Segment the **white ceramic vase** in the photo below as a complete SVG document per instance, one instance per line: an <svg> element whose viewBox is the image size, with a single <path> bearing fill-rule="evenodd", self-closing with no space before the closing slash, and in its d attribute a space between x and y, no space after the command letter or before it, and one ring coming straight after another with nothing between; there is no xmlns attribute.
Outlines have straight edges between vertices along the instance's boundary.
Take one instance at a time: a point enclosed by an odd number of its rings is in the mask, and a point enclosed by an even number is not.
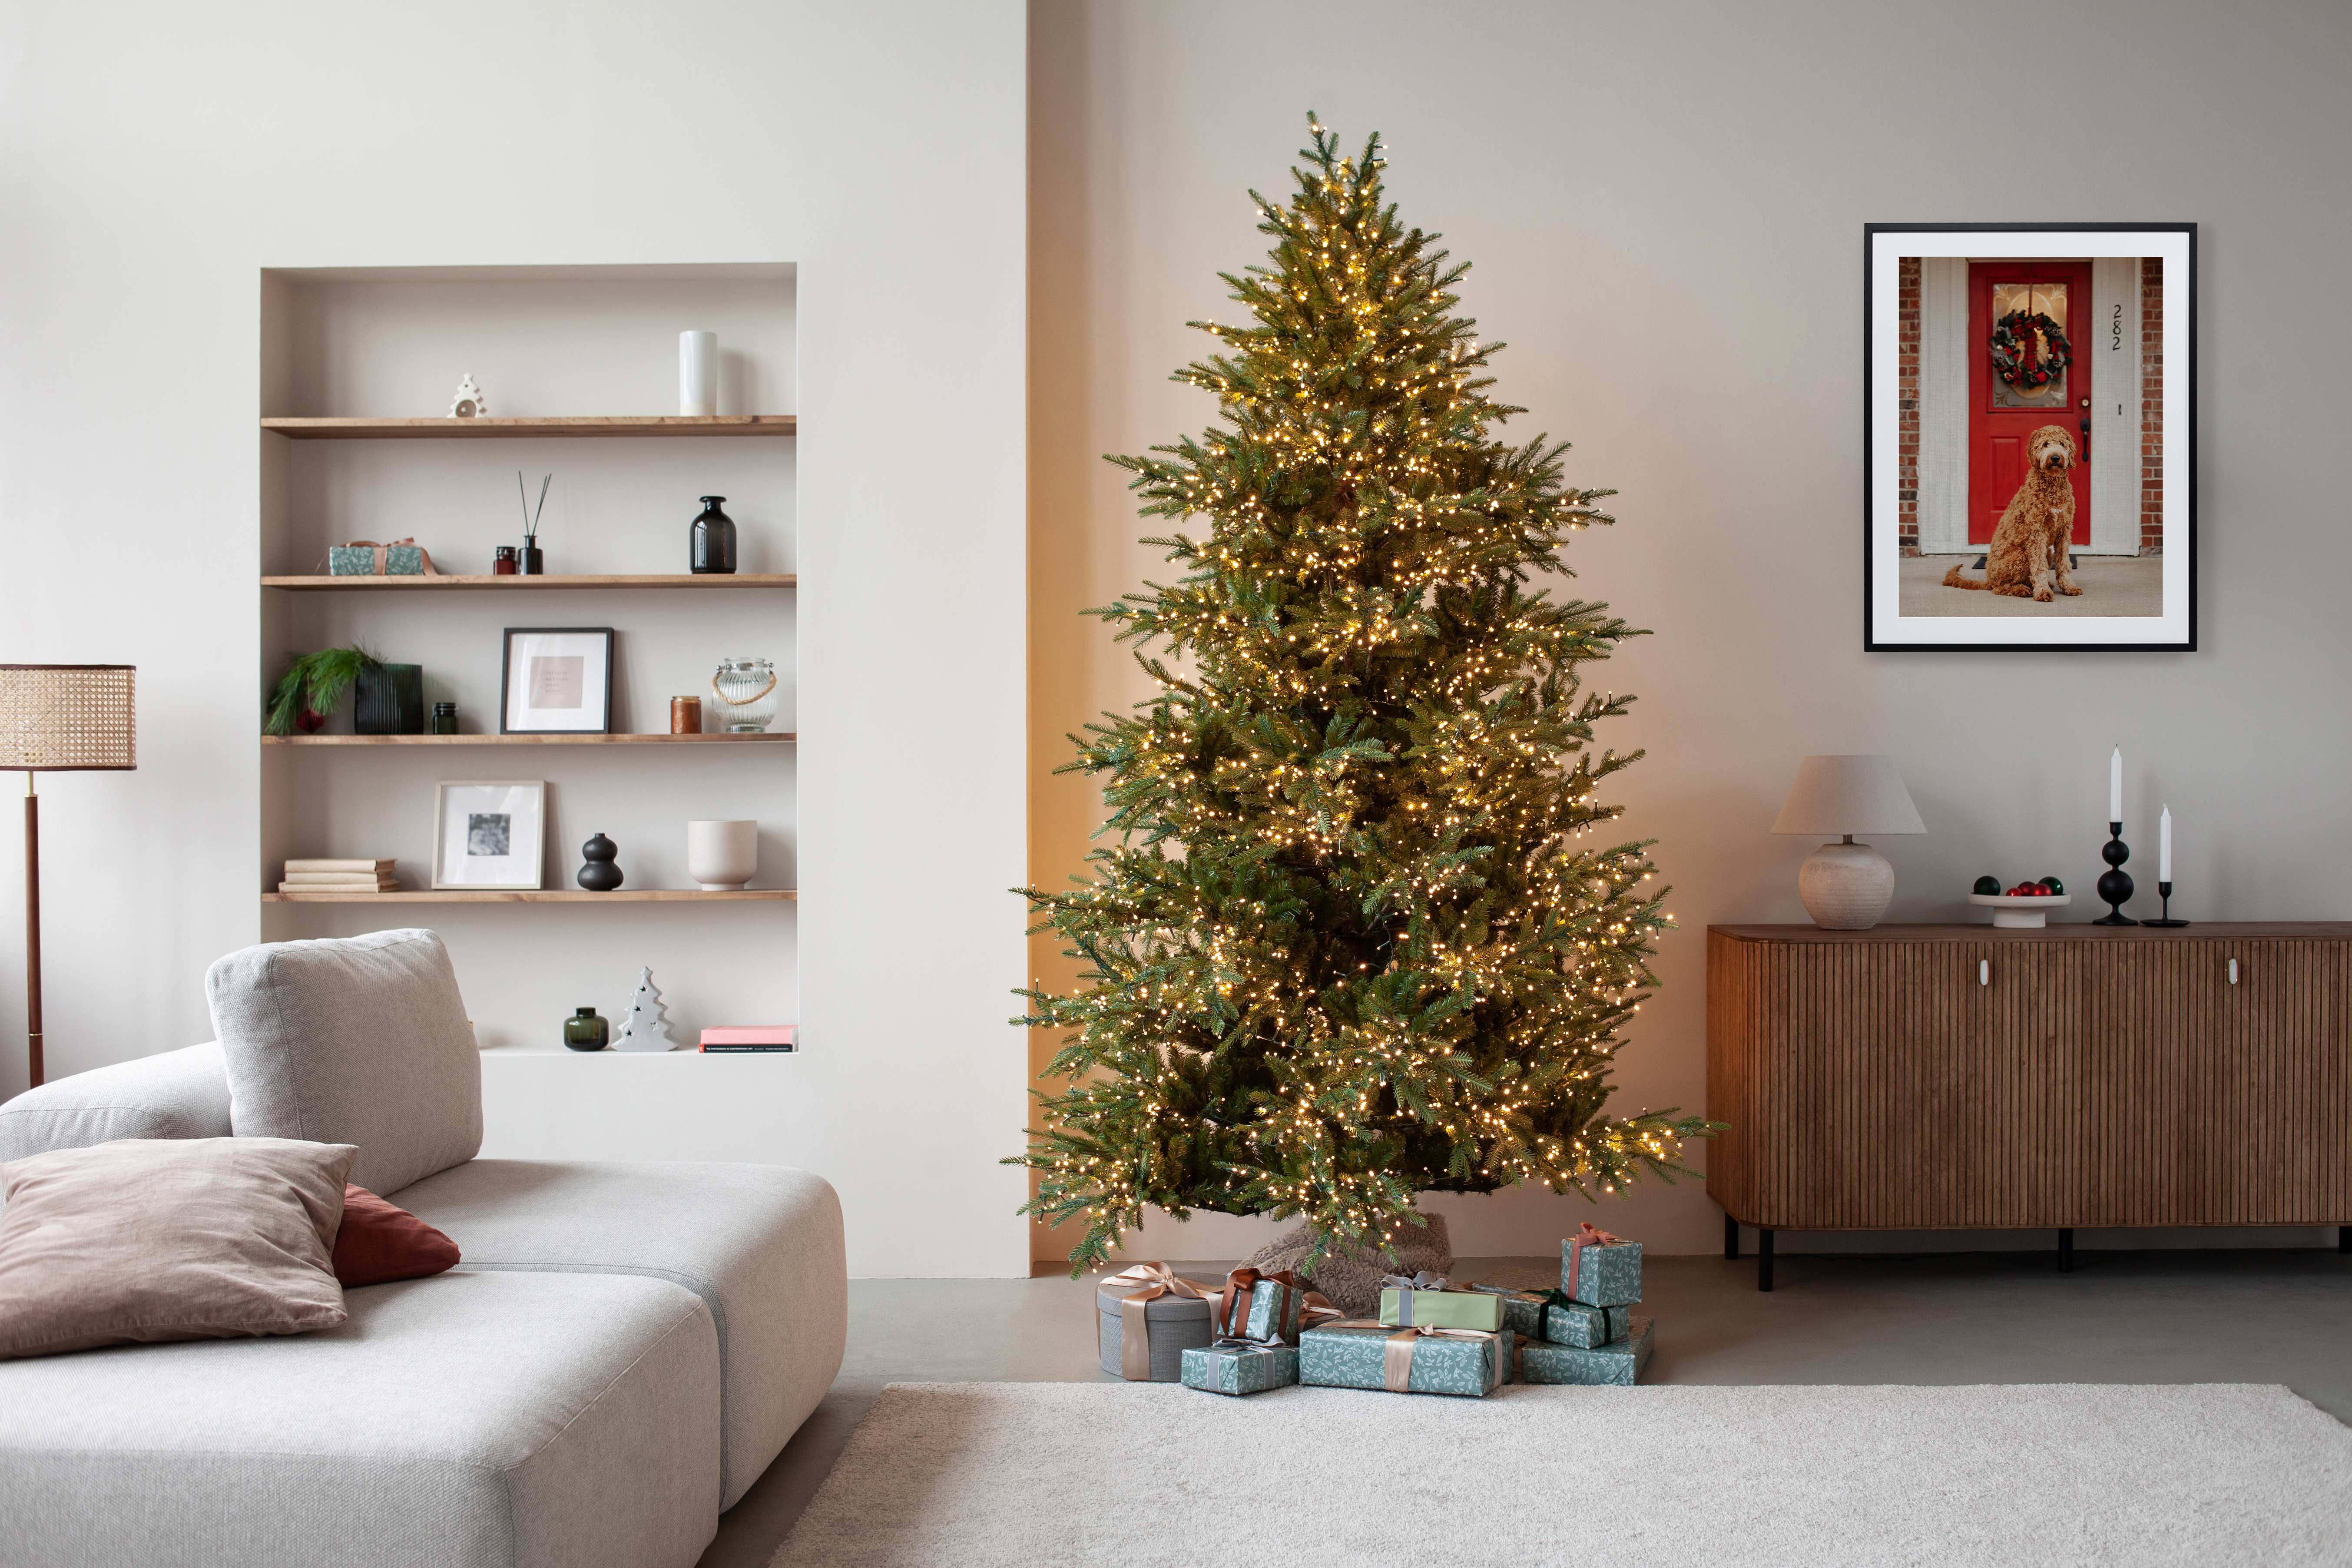
<svg viewBox="0 0 2352 1568"><path fill-rule="evenodd" d="M688 416L707 416L718 414L718 350L715 331L689 331L681 332L679 342L680 387L680 415Z"/></svg>
<svg viewBox="0 0 2352 1568"><path fill-rule="evenodd" d="M758 860L758 824L756 820L698 820L688 823L687 867L688 875L702 890L740 890L746 889L756 872Z"/></svg>

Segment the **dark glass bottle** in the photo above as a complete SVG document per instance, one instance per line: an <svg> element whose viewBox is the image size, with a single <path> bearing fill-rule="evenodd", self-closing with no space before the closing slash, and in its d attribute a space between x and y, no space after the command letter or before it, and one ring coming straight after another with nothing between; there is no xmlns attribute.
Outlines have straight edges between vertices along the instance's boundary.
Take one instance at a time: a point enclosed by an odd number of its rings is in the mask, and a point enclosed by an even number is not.
<svg viewBox="0 0 2352 1568"><path fill-rule="evenodd" d="M458 733L457 704L453 701L436 701L433 705L433 711L430 732L438 735L454 735Z"/></svg>
<svg viewBox="0 0 2352 1568"><path fill-rule="evenodd" d="M572 1050L592 1051L605 1048L609 1042L609 1021L600 1016L593 1006L577 1007L573 1017L564 1020L562 1031L565 1045Z"/></svg>
<svg viewBox="0 0 2352 1568"><path fill-rule="evenodd" d="M690 570L695 574L734 574L737 570L737 531L735 523L721 509L724 496L705 496L700 498L705 509L694 519L690 528Z"/></svg>

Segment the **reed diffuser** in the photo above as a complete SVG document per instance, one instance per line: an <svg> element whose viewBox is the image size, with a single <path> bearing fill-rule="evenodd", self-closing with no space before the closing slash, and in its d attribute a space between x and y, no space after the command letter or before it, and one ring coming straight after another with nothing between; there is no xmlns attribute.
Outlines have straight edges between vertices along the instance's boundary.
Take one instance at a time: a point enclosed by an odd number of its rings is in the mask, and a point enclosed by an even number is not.
<svg viewBox="0 0 2352 1568"><path fill-rule="evenodd" d="M519 496L522 504L525 528L524 542L520 551L520 574L536 575L544 574L543 553L536 542L540 518L551 479L551 473L543 478L541 493L535 510L531 504L522 473L518 470Z"/></svg>

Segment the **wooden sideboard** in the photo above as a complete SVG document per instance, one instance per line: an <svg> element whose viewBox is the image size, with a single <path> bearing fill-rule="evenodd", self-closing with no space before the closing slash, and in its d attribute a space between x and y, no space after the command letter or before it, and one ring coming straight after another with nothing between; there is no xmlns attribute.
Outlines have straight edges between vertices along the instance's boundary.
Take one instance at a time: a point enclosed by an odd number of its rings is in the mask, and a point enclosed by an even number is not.
<svg viewBox="0 0 2352 1568"><path fill-rule="evenodd" d="M2022 931L1979 926L1895 926L1837 932L1809 926L1710 926L1707 937L1707 1115L1729 1125L1707 1151L1706 1191L1725 1209L1727 1256L1737 1257L1739 1223L1759 1230L1759 1289L1769 1289L1774 1230L2056 1228L2065 1268L2074 1227L2339 1226L2339 1247L2352 1252L2352 923L2196 924L2182 931L2072 924Z"/></svg>

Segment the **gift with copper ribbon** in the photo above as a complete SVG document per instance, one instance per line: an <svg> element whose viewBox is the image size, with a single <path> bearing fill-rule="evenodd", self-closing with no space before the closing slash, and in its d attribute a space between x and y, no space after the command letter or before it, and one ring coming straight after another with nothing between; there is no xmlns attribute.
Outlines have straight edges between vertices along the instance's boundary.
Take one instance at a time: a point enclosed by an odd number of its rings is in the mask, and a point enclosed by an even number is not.
<svg viewBox="0 0 2352 1568"><path fill-rule="evenodd" d="M1575 1302L1599 1307L1630 1306L1641 1300L1642 1244L1616 1237L1587 1222L1580 1223L1578 1233L1561 1242L1561 1291Z"/></svg>
<svg viewBox="0 0 2352 1568"><path fill-rule="evenodd" d="M330 547L324 563L330 575L439 575L427 552L410 537L385 542L361 541Z"/></svg>
<svg viewBox="0 0 2352 1568"><path fill-rule="evenodd" d="M1222 1337L1205 1347L1186 1348L1181 1353L1181 1381L1187 1388L1239 1396L1294 1384L1298 1381L1298 1351L1293 1346Z"/></svg>
<svg viewBox="0 0 2352 1568"><path fill-rule="evenodd" d="M1593 1307L1571 1300L1564 1291L1556 1289L1538 1292L1508 1287L1481 1284L1470 1289L1497 1298L1502 1303L1503 1325L1526 1337L1582 1348L1596 1348L1626 1337L1630 1309L1626 1307Z"/></svg>
<svg viewBox="0 0 2352 1568"><path fill-rule="evenodd" d="M1299 1381L1303 1384L1481 1397L1498 1386L1510 1363L1512 1333L1444 1328L1431 1324L1402 1327L1364 1320L1350 1320L1308 1329L1302 1333L1299 1349Z"/></svg>
<svg viewBox="0 0 2352 1568"><path fill-rule="evenodd" d="M1219 1287L1177 1277L1161 1262L1137 1265L1097 1282L1098 1358L1102 1370L1130 1381L1181 1382L1182 1350L1207 1346L1214 1336L1211 1322Z"/></svg>
<svg viewBox="0 0 2352 1568"><path fill-rule="evenodd" d="M1292 1271L1264 1272L1247 1266L1231 1271L1211 1316L1213 1331L1222 1338L1285 1344L1296 1344L1309 1291Z"/></svg>
<svg viewBox="0 0 2352 1568"><path fill-rule="evenodd" d="M1647 1316L1632 1318L1627 1336L1604 1345L1588 1348L1536 1341L1524 1342L1515 1356L1515 1381L1536 1384L1629 1385L1636 1384L1652 1353L1654 1320Z"/></svg>
<svg viewBox="0 0 2352 1568"><path fill-rule="evenodd" d="M1402 1327L1427 1326L1494 1331L1504 1326L1504 1313L1498 1297L1454 1287L1446 1278L1423 1271L1410 1277L1395 1274L1384 1277L1378 1314L1380 1323Z"/></svg>

